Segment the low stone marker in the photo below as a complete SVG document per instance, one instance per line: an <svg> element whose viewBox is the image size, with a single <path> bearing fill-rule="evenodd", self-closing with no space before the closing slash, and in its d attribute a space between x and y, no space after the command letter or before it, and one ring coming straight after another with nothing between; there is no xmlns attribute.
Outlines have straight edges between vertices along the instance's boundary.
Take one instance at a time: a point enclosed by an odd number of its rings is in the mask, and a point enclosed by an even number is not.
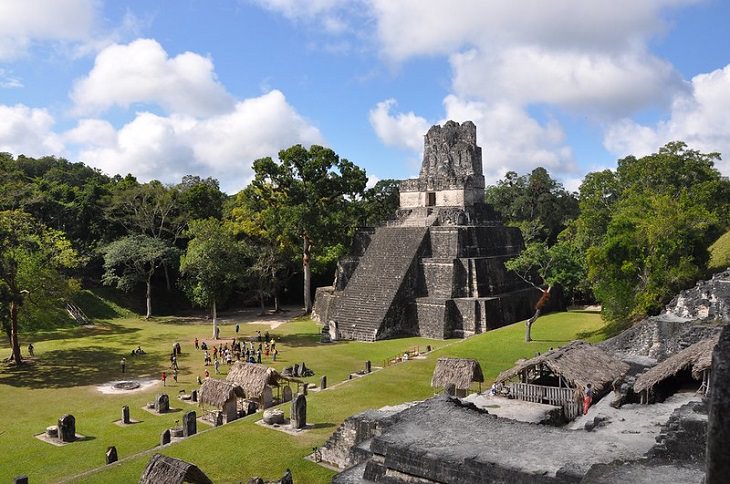
<svg viewBox="0 0 730 484"><path fill-rule="evenodd" d="M297 429L301 429L306 426L307 406L306 398L304 394L297 394L294 398L291 405L291 419L290 424L292 428Z"/></svg>
<svg viewBox="0 0 730 484"><path fill-rule="evenodd" d="M160 445L165 445L170 443L171 441L171 433L169 429L165 429L161 434L160 443Z"/></svg>
<svg viewBox="0 0 730 484"><path fill-rule="evenodd" d="M189 411L184 414L182 419L183 433L183 437L187 437L197 434L197 430L196 411Z"/></svg>
<svg viewBox="0 0 730 484"><path fill-rule="evenodd" d="M46 428L46 435L49 437L58 439L58 427L55 425Z"/></svg>
<svg viewBox="0 0 730 484"><path fill-rule="evenodd" d="M283 477L279 480L279 484L293 484L293 479L291 471L287 468Z"/></svg>
<svg viewBox="0 0 730 484"><path fill-rule="evenodd" d="M197 402L198 400L198 390L193 390L191 394L191 399L193 402Z"/></svg>
<svg viewBox="0 0 730 484"><path fill-rule="evenodd" d="M323 375L320 379L320 390L323 390L327 388L327 379L326 375Z"/></svg>
<svg viewBox="0 0 730 484"><path fill-rule="evenodd" d="M283 402L288 402L292 400L292 392L291 387L287 386L283 388L282 395Z"/></svg>
<svg viewBox="0 0 730 484"><path fill-rule="evenodd" d="M125 424L130 424L130 412L129 407L126 405L122 407L122 423Z"/></svg>
<svg viewBox="0 0 730 484"><path fill-rule="evenodd" d="M107 465L111 464L117 461L118 461L118 457L117 450L115 446L110 446L107 450L105 456L105 461Z"/></svg>
<svg viewBox="0 0 730 484"><path fill-rule="evenodd" d="M265 410L263 414L263 419L264 423L271 425L278 424L283 424L285 421L284 412L278 409L272 409L270 410Z"/></svg>
<svg viewBox="0 0 730 484"><path fill-rule="evenodd" d="M368 359L365 363L365 372L367 373L371 373L371 361L369 360Z"/></svg>
<svg viewBox="0 0 730 484"><path fill-rule="evenodd" d="M156 396L154 404L154 408L157 413L165 413L169 412L170 407L169 406L169 396L166 394L160 394Z"/></svg>
<svg viewBox="0 0 730 484"><path fill-rule="evenodd" d="M16 484L28 484L28 477L24 475L22 476L18 476L14 478L13 483Z"/></svg>
<svg viewBox="0 0 730 484"><path fill-rule="evenodd" d="M67 414L58 419L58 438L63 442L71 442L75 441L76 437L75 416Z"/></svg>

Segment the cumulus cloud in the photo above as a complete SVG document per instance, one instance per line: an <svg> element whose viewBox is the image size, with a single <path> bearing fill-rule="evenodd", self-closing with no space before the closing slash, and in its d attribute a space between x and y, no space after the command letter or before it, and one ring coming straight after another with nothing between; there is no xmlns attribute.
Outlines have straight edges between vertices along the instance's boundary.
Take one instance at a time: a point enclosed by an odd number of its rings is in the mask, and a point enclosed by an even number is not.
<svg viewBox="0 0 730 484"><path fill-rule="evenodd" d="M352 14L364 7L364 2L360 1L343 2L339 0L309 0L305 2L298 0L249 0L253 3L263 8L280 14L291 20L300 21L317 22L328 34L341 34L348 31L350 27L347 21L348 14Z"/></svg>
<svg viewBox="0 0 730 484"><path fill-rule="evenodd" d="M46 109L33 108L20 104L14 106L0 105L0 152L7 152L15 154L23 154L34 157L61 153L63 149L63 143L60 137L53 131L54 119Z"/></svg>
<svg viewBox="0 0 730 484"><path fill-rule="evenodd" d="M697 75L691 81L691 92L686 95L677 96L672 104L669 118L652 126L640 124L630 119L624 119L611 125L607 130L604 139L604 147L619 156L631 154L641 156L652 153L669 141L678 140L685 141L691 148L706 152L720 152L726 158L717 165L723 174L730 175L730 119L727 114L730 110L730 64L713 72Z"/></svg>
<svg viewBox="0 0 730 484"><path fill-rule="evenodd" d="M10 60L22 56L31 44L35 41L49 41L76 42L88 40L92 34L99 5L98 0L34 0L30 1L8 1L0 2L0 60Z"/></svg>
<svg viewBox="0 0 730 484"><path fill-rule="evenodd" d="M369 113L369 117L370 123L380 140L387 145L402 148L408 149L419 152L423 149L423 138L430 126L429 122L425 118L418 116L412 112L405 113L391 114L391 110L395 107L397 103L394 99L388 99L377 104Z"/></svg>
<svg viewBox="0 0 730 484"><path fill-rule="evenodd" d="M211 59L192 52L186 52L171 58L157 41L150 39L139 39L125 45L115 44L105 48L97 55L94 67L87 76L76 82L71 95L77 113L98 113L115 106L126 108L136 103L148 103L158 105L168 112L203 117L226 112L233 108L234 100L217 80Z"/></svg>
<svg viewBox="0 0 730 484"><path fill-rule="evenodd" d="M100 120L85 120L66 134L66 140L80 146L79 159L110 174L132 173L142 180L158 179L165 182L178 182L183 175L203 173L220 179L222 189L231 193L243 187L252 176L251 161L266 156L276 156L279 150L298 143L307 145L324 143L321 133L299 114L287 101L282 92L274 90L259 97L244 100L236 104L231 112L202 119L187 115L177 114L162 116L147 112L138 113L134 119L115 132L107 122Z"/></svg>

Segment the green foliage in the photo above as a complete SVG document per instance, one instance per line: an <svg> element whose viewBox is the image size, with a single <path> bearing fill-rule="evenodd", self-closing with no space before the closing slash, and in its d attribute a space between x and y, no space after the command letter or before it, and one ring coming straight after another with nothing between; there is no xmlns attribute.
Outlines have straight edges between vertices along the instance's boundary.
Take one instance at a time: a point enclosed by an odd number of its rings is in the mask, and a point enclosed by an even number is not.
<svg viewBox="0 0 730 484"><path fill-rule="evenodd" d="M139 283L148 281L157 268L161 267L164 262L172 260L177 251L163 241L142 235L135 235L126 237L113 242L101 249L104 257L104 267L105 271L102 280L105 285L114 286L123 291L127 292L133 289Z"/></svg>
<svg viewBox="0 0 730 484"><path fill-rule="evenodd" d="M3 327L12 343L14 358L17 363L21 362L18 338L19 329L61 324L68 321L63 312L63 301L72 293L74 288L60 272L61 268L73 268L78 262L77 254L61 232L49 229L25 212L14 210L0 212L0 310Z"/></svg>
<svg viewBox="0 0 730 484"><path fill-rule="evenodd" d="M558 284L562 286L566 294L572 294L585 278L585 270L577 250L569 243L562 241L550 247L546 243L529 243L519 256L509 260L504 264L508 269L514 271L523 279L537 287L544 283L550 288Z"/></svg>
<svg viewBox="0 0 730 484"><path fill-rule="evenodd" d="M589 174L581 187L581 214L572 227L568 237L574 245L585 252L589 278L596 296L603 306L604 316L611 321L621 322L655 313L679 290L691 284L704 274L708 260L707 248L727 224L730 207L730 182L712 166L719 157L716 153L704 154L688 149L684 143L672 142L661 148L659 152L642 158L628 157L619 161L617 170Z"/></svg>
<svg viewBox="0 0 730 484"><path fill-rule="evenodd" d="M241 278L245 269L243 248L235 239L231 232L222 226L220 222L212 217L208 219L191 221L185 235L190 239L186 251L182 256L180 260L181 283L185 291L193 302L204 307L215 303L224 301Z"/></svg>
<svg viewBox="0 0 730 484"><path fill-rule="evenodd" d="M506 223L521 228L526 241L545 241L551 244L555 243L559 234L578 213L578 202L575 196L564 189L562 185L552 178L544 168L538 167L529 174L520 176L515 172L511 171L506 174L504 179L499 181L496 186L489 186L485 191L485 200L503 215Z"/></svg>
<svg viewBox="0 0 730 484"><path fill-rule="evenodd" d="M399 188L400 180L386 179L384 180L379 180L373 187L366 190L361 201L361 210L362 212L360 225L365 226L380 226L393 217L394 213L400 206Z"/></svg>

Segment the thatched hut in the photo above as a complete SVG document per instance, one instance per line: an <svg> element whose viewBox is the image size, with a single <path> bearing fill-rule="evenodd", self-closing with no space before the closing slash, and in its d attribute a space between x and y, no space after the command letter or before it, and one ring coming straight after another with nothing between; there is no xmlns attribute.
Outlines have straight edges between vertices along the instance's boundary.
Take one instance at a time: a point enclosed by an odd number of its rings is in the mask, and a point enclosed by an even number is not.
<svg viewBox="0 0 730 484"><path fill-rule="evenodd" d="M159 454L155 454L149 462L140 479L139 484L180 484L185 482L197 484L212 484L212 481L196 466L185 461Z"/></svg>
<svg viewBox="0 0 730 484"><path fill-rule="evenodd" d="M230 368L226 380L240 386L243 390L246 399L257 402L259 408L269 408L273 403L273 388L278 388L282 379L281 375L274 369L261 364L257 364L240 362L235 362Z"/></svg>
<svg viewBox="0 0 730 484"><path fill-rule="evenodd" d="M431 386L437 388L444 388L451 384L455 386L457 396L466 396L468 390L473 382L484 383L484 377L479 362L473 359L457 358L438 358L432 378Z"/></svg>
<svg viewBox="0 0 730 484"><path fill-rule="evenodd" d="M594 390L594 395L598 397L607 392L612 382L621 377L629 370L629 365L614 358L599 348L580 340L527 360L519 360L514 367L499 374L495 382L504 384L515 377L519 377L520 382L510 383L510 394L516 398L537 403L545 403L563 407L566 418L571 419L579 414L579 406L575 401L575 391L577 387L585 388L590 382Z"/></svg>
<svg viewBox="0 0 730 484"><path fill-rule="evenodd" d="M246 397L243 388L239 385L228 381L217 379L207 378L203 383L200 389L199 396L199 407L210 406L217 408L223 413L224 421L227 422L234 420L238 417L238 399Z"/></svg>
<svg viewBox="0 0 730 484"><path fill-rule="evenodd" d="M633 392L639 394L642 403L649 403L660 400L673 393L684 384L697 381L698 392L707 393L709 386L712 357L712 352L718 341L719 333L718 334L700 341L671 356L638 376L633 387Z"/></svg>

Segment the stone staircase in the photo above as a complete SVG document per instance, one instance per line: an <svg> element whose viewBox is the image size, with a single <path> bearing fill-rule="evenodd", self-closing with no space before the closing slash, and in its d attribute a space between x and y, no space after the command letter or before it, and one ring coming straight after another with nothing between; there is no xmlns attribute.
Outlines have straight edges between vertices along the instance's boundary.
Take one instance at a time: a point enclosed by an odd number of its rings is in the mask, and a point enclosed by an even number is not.
<svg viewBox="0 0 730 484"><path fill-rule="evenodd" d="M369 341L375 340L403 283L424 239L428 229L424 227L382 227L377 229L365 254L361 257L358 265L343 292L336 303L332 318L337 322L338 331L342 338Z"/></svg>

